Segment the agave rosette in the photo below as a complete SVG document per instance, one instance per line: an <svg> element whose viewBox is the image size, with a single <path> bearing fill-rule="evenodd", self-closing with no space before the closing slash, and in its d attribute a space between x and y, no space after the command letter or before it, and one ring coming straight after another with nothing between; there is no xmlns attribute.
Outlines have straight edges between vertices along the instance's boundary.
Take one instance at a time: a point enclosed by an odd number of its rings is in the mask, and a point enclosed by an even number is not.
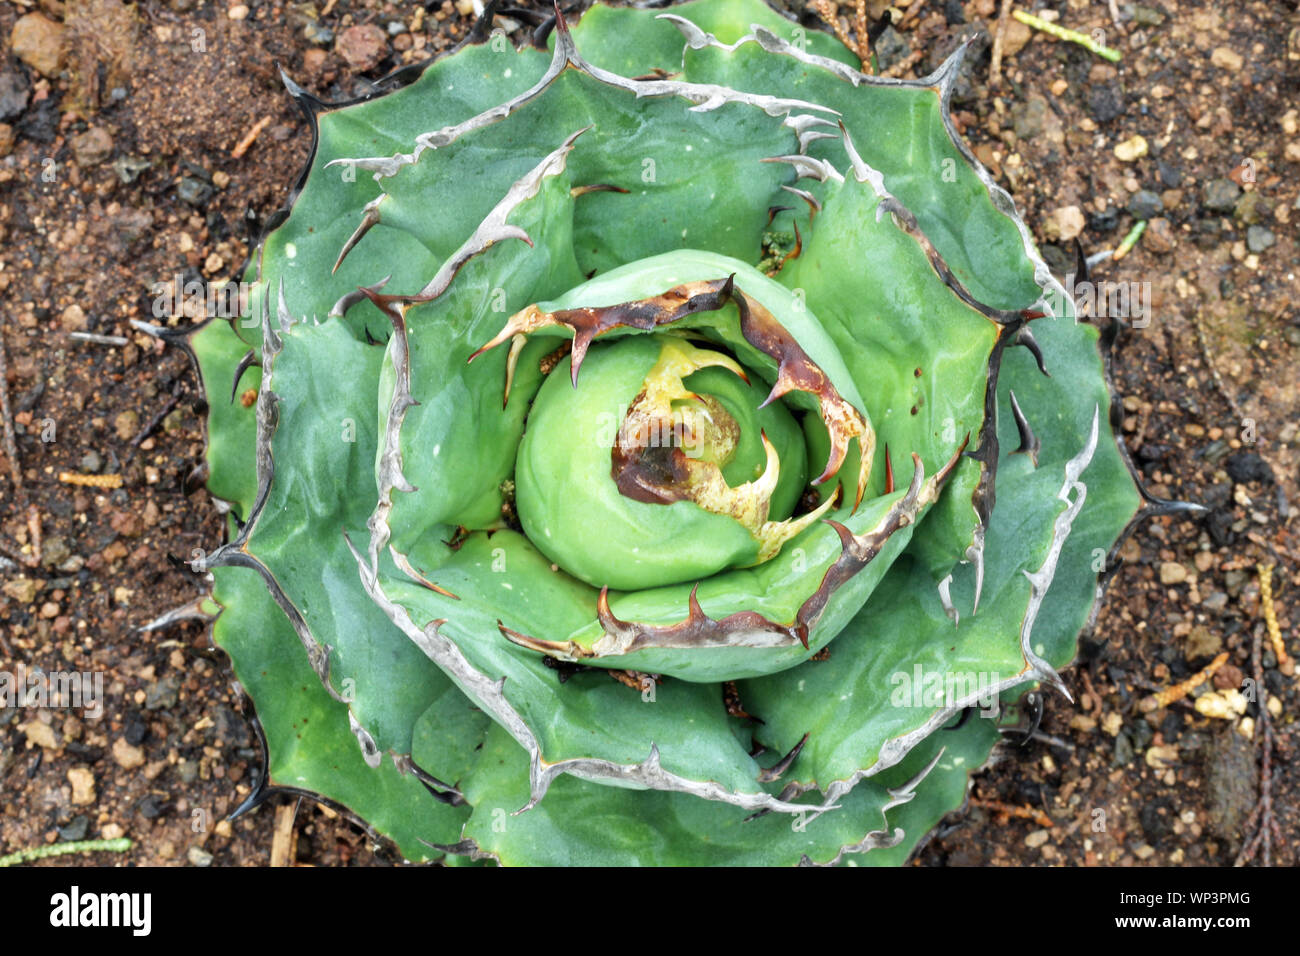
<svg viewBox="0 0 1300 956"><path fill-rule="evenodd" d="M797 27L755 0L705 0L658 12L597 6L519 49L485 27L398 89L366 102L331 108L295 91L313 115L317 146L288 215L260 243L250 267L252 321L210 323L192 336L210 402L207 488L232 508L230 540L206 559L221 610L214 632L255 704L268 743L268 785L310 790L351 808L414 859L490 857L508 863L778 863L901 860L961 795L997 737L996 720L957 718L966 708L1058 679L1094 606L1106 557L1144 505L1113 436L1098 330L1078 322L1010 204L956 136L946 111L961 52L932 77L911 83L863 76L836 40Z"/></svg>

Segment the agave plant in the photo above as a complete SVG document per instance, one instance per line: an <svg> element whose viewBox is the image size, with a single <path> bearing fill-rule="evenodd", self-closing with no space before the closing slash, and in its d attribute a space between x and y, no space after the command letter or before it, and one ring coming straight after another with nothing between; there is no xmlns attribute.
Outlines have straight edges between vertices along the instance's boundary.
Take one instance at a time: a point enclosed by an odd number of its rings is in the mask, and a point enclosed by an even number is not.
<svg viewBox="0 0 1300 956"><path fill-rule="evenodd" d="M1119 538L1156 504L1142 496L1114 439L1099 330L1078 320L1008 199L960 140L947 111L961 50L934 75L914 83L865 76L839 42L791 23L756 0L699 0L664 13L596 5L571 24L557 13L519 50L486 18L464 44L368 101L329 107L289 84L312 117L316 148L291 202L251 257L249 315L190 332L209 403L207 489L230 509L229 541L197 562L214 579L215 635L255 705L269 752L265 786L307 790L351 809L414 860L556 863L757 864L900 862L962 796L998 738L999 714L1029 689L1060 684Z"/></svg>

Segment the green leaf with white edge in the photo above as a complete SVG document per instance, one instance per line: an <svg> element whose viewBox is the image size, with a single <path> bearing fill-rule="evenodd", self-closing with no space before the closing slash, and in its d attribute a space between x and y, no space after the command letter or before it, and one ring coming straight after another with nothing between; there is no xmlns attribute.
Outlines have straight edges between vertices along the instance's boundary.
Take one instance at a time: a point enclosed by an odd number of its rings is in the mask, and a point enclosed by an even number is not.
<svg viewBox="0 0 1300 956"><path fill-rule="evenodd" d="M1011 416L1004 410L998 419L1002 454L998 470L998 500L988 532L986 572L980 608L972 617L974 570L969 565L955 568L950 593L960 620L956 627L945 611L932 576L919 564L901 560L867 606L833 645L831 660L744 683L741 698L765 719L758 736L773 749L790 748L806 733L811 734L793 773L822 787L871 769L883 751L893 761L917 732L958 701L1017 677L1028 666L1018 643L1033 594L1025 574L1039 572L1051 553L1056 520L1068 507L1060 497L1067 463L1087 446L1095 418L1100 435L1081 479L1089 490L1054 563L1054 576L1032 623L1031 651L1057 668L1073 657L1075 638L1085 624L1095 595L1098 553L1103 556L1139 508L1140 500L1109 429L1109 398L1101 374L1096 328L1066 320L1044 320L1035 325L1052 376L1042 376L1028 352L1008 353L999 384L999 409L1007 410L1014 389L1042 442L1036 469L1028 455L1014 453L1020 439Z"/></svg>
<svg viewBox="0 0 1300 956"><path fill-rule="evenodd" d="M260 580L244 569L214 568L214 597L224 607L214 626L214 640L231 658L239 682L257 704L257 717L267 743L269 761L266 770L269 785L314 792L344 806L396 842L405 857L416 862L441 856L424 842L456 842L469 809L433 799L415 774L402 774L390 761L373 770L365 764L351 729L346 708L329 697L308 664L293 629ZM454 762L445 767L442 748L425 748L420 766L440 779L456 767ZM473 721L453 722L457 714L446 713L443 734L469 741L476 731ZM438 675L432 680L451 686Z"/></svg>
<svg viewBox="0 0 1300 956"><path fill-rule="evenodd" d="M218 320L210 322L191 338L191 344L201 368L204 397L208 407L206 460L208 465L207 489L214 497L231 503L242 517L249 516L256 498L257 482L254 447L257 427L255 408L244 406L238 394L233 397L231 393L235 371L246 352L255 345L260 346L260 329L240 329L238 334L229 322ZM240 391L260 388L260 368L252 367L245 371L240 383Z"/></svg>
<svg viewBox="0 0 1300 956"><path fill-rule="evenodd" d="M885 780L866 780L840 801L839 809L819 815L810 801L807 814L766 814L749 820L743 810L681 794L606 787L569 777L557 780L541 803L524 813L514 814L528 799L526 754L507 734L494 727L482 749L480 762L463 786L475 809L465 828L465 836L505 865L566 866L651 865L662 866L783 866L832 862L875 863L881 848L859 853L847 849L868 840L882 846L901 836L900 850L913 847L925 830L895 834L905 803L888 788L900 790L923 771L945 746L951 749L916 787L917 811L912 816L921 825L960 805L969 761L983 760L997 735L990 721L976 721L955 731L933 735ZM946 756L948 763L931 795L928 780L942 765Z"/></svg>
<svg viewBox="0 0 1300 956"><path fill-rule="evenodd" d="M278 398L278 420L271 447L275 470L266 505L254 527L245 549L264 564L305 620L317 645L330 649L330 683L349 706L380 752L410 753L412 724L429 705L440 674L366 597L343 533L362 534L374 503L375 401L383 349L358 341L340 321L329 321L319 326L305 321L280 334L282 349L275 357L268 385Z"/></svg>
<svg viewBox="0 0 1300 956"><path fill-rule="evenodd" d="M748 91L782 90L784 95L835 106L863 161L883 175L886 188L916 215L921 227L957 277L977 299L993 307L1011 309L1025 308L1042 296L1034 264L1026 255L1027 234L1003 210L1005 194L997 200L945 127L940 89L913 82L878 80L800 59L797 46L780 53L767 53L755 40L728 51L717 46L686 50L684 80L717 83ZM832 139L811 143L809 153L841 164L838 146ZM804 179L799 185L818 189L816 184ZM665 20L662 29L677 29Z"/></svg>

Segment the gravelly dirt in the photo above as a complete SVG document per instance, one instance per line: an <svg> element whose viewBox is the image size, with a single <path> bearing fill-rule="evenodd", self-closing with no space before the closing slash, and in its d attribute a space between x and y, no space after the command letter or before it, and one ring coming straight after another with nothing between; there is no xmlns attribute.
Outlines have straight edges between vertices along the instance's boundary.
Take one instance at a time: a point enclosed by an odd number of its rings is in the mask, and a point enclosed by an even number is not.
<svg viewBox="0 0 1300 956"><path fill-rule="evenodd" d="M104 718L90 721L73 710L0 710L0 852L82 837L130 835L136 846L121 859L143 864L266 865L271 851L275 801L232 823L216 823L250 792L259 759L227 666L199 624L140 634L138 625L201 594L203 582L171 560L219 539L220 523L201 490L186 497L182 481L203 455L194 381L184 356L131 329L129 319L151 319L153 285L179 273L212 281L232 277L247 251L246 208L263 217L280 205L308 149L305 122L279 84L276 63L324 100L352 96L391 69L452 45L472 22L449 2L420 13L376 2L289 6L172 0L125 8L115 0L0 5L0 192L0 291L21 488L0 448L0 666L103 672ZM1116 362L1125 441L1154 494L1212 505L1208 518L1161 517L1138 530L1067 682L1076 704L1049 695L1036 738L1000 747L994 765L974 778L971 805L950 817L918 857L918 864L1228 864L1252 834L1259 750L1232 721L1201 716L1187 700L1145 713L1140 700L1229 652L1212 686L1231 689L1251 674L1250 643L1262 626L1256 562L1271 559L1278 619L1294 656L1300 607L1300 547L1296 540L1300 320L1298 275L1300 18L1285 2L1121 4L1118 28L1101 2L1036 7L1086 34L1099 28L1124 57L1114 66L1073 44L1009 29L1000 87L990 90L988 48L975 56L957 116L977 152L1012 193L1054 266L1073 263L1075 234L1087 255L1116 247L1139 213L1154 217L1143 240L1123 261L1098 264L1096 278L1149 284L1150 325L1124 333ZM913 0L877 47L899 76L925 73L962 34L997 30L994 0ZM394 858L347 820L304 801L297 812L297 859L321 865L385 863ZM1293 751L1296 681L1264 650L1264 681L1281 704L1271 789L1283 835L1300 829ZM9 44L18 17L36 11L66 25L69 51L48 77L16 59ZM359 76L323 32L401 20L408 28L384 38ZM63 484L60 472L121 476L117 490ZM126 338L126 346L84 343L68 337L76 330ZM1141 135L1147 155L1124 162L1115 149ZM241 157L231 151L263 119L257 138ZM1289 844L1272 855L1294 865Z"/></svg>

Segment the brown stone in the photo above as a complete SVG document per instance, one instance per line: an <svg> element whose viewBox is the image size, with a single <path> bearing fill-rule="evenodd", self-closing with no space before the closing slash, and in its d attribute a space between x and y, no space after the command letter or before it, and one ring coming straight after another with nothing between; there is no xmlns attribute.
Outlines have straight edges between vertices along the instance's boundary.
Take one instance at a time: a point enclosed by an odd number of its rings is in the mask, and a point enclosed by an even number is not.
<svg viewBox="0 0 1300 956"><path fill-rule="evenodd" d="M100 164L112 156L113 142L111 135L102 127L91 127L84 132L73 137L70 141L75 160L80 167L87 168Z"/></svg>
<svg viewBox="0 0 1300 956"><path fill-rule="evenodd" d="M95 803L97 798L95 777L90 769L81 766L70 768L67 772L67 777L72 787L72 803L76 805L89 805Z"/></svg>
<svg viewBox="0 0 1300 956"><path fill-rule="evenodd" d="M1142 245L1150 251L1159 254L1165 254L1172 251L1176 242L1171 225L1168 219L1163 217L1159 217L1149 221L1148 226L1142 238Z"/></svg>
<svg viewBox="0 0 1300 956"><path fill-rule="evenodd" d="M123 738L119 738L112 744L112 755L115 762L123 769L130 770L143 766L145 762L144 752L141 748L131 745Z"/></svg>
<svg viewBox="0 0 1300 956"><path fill-rule="evenodd" d="M335 50L355 72L365 72L374 68L387 53L387 36L383 30L374 24L361 24L349 27L340 34L336 43Z"/></svg>
<svg viewBox="0 0 1300 956"><path fill-rule="evenodd" d="M58 72L63 56L63 36L65 29L64 25L50 20L40 13L29 13L19 18L14 25L11 36L11 47L15 55L38 72L46 76L53 76Z"/></svg>
<svg viewBox="0 0 1300 956"><path fill-rule="evenodd" d="M1006 24L1003 40L1003 57L1011 57L1015 55L1026 46L1032 37L1032 32L1028 26L1015 19L1009 19Z"/></svg>

